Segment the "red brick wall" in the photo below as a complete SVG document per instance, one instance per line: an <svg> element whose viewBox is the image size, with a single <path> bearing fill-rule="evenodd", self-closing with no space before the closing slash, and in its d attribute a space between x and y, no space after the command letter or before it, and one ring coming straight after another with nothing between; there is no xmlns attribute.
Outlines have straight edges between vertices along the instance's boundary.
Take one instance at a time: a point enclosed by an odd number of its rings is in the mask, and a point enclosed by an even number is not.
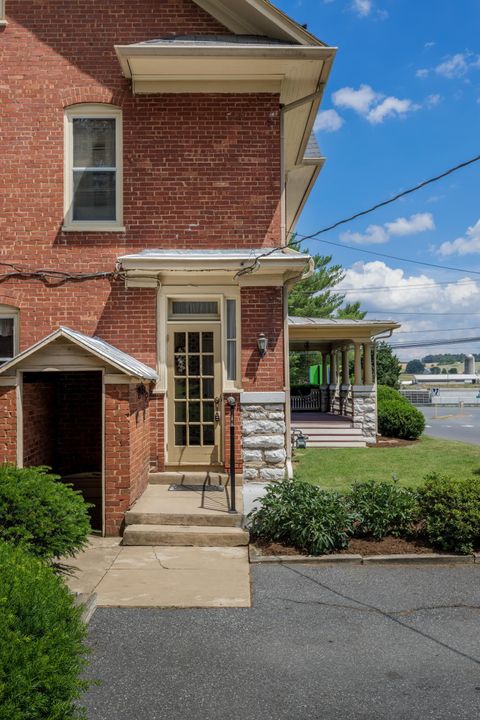
<svg viewBox="0 0 480 720"><path fill-rule="evenodd" d="M107 385L105 403L105 530L107 535L117 535L121 532L125 513L145 488L148 482L148 476L150 456L150 433L149 402L148 394L137 394L137 386L123 385Z"/></svg>
<svg viewBox="0 0 480 720"><path fill-rule="evenodd" d="M40 379L37 374L25 375L23 387L23 461L25 466L47 465L53 468L55 459L56 421L55 385L51 378Z"/></svg>
<svg viewBox="0 0 480 720"><path fill-rule="evenodd" d="M245 391L284 391L284 336L283 313L283 293L282 288L274 287L248 287L241 290L242 368L242 384ZM266 336L268 340L268 349L266 355L262 358L258 355L257 338L262 331Z"/></svg>
<svg viewBox="0 0 480 720"><path fill-rule="evenodd" d="M17 414L16 391L16 387L0 387L0 462L6 462L16 464L17 421Z"/></svg>

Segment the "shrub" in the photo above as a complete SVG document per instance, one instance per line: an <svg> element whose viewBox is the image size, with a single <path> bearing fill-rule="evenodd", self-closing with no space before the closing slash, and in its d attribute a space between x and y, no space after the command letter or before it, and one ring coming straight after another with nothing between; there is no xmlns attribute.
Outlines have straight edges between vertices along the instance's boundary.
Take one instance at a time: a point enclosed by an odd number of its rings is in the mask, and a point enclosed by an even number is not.
<svg viewBox="0 0 480 720"><path fill-rule="evenodd" d="M48 473L48 468L18 468L8 465L0 466L0 540L10 541L15 544L21 543L33 554L44 559L48 559L62 555L73 555L86 544L88 535L91 531L87 505L81 494L70 487L58 481L57 477Z"/></svg>
<svg viewBox="0 0 480 720"><path fill-rule="evenodd" d="M443 550L457 552L468 553L480 546L480 477L476 476L454 479L450 477L434 473L427 476L425 484L419 489L419 500L422 517L424 521L424 533L429 541Z"/></svg>
<svg viewBox="0 0 480 720"><path fill-rule="evenodd" d="M73 599L60 577L56 576L51 568L22 549L0 541L0 573L1 581L0 604L0 720L67 720L86 717L75 702L88 684L79 677L86 663L84 640L86 632L81 619L81 608L74 607Z"/></svg>
<svg viewBox="0 0 480 720"><path fill-rule="evenodd" d="M421 434L425 427L425 420L423 414L416 408L412 405L403 401L395 400L381 403L378 408L378 429L380 434L387 437L406 439L417 439Z"/></svg>
<svg viewBox="0 0 480 720"><path fill-rule="evenodd" d="M379 385L377 389L377 396L378 404L380 405L386 402L395 401L400 401L410 405L409 401L399 392L393 388L388 386L383 385Z"/></svg>
<svg viewBox="0 0 480 720"><path fill-rule="evenodd" d="M353 518L340 495L334 492L322 490L316 486L299 481L285 480L279 483L272 483L267 488L266 494L261 500L261 506L248 515L253 535L268 541L286 544L313 555L328 553L347 546L349 535L352 530Z"/></svg>
<svg viewBox="0 0 480 720"><path fill-rule="evenodd" d="M354 483L347 499L348 505L357 518L355 526L355 536L372 536L375 540L380 540L387 535L401 536L411 532L418 514L418 507L416 495L413 491L400 486L394 481L377 482L373 480Z"/></svg>

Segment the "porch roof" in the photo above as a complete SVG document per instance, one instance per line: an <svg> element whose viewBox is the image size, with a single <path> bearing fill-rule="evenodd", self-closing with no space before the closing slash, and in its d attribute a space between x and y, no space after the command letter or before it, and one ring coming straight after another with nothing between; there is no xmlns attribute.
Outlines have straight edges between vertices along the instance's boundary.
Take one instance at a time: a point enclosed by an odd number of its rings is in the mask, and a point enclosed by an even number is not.
<svg viewBox="0 0 480 720"><path fill-rule="evenodd" d="M91 337L67 327L61 326L55 331L31 346L0 367L0 374L7 375L26 360L51 344L63 338L95 357L105 362L127 376L153 382L158 379L156 371L98 337ZM58 368L47 368L53 370Z"/></svg>
<svg viewBox="0 0 480 720"><path fill-rule="evenodd" d="M353 340L366 341L398 329L401 325L393 320L373 320L335 319L289 316L289 336L292 344L297 344L303 342L309 342L311 349L315 349L311 344L317 342L323 344L330 342L355 341Z"/></svg>

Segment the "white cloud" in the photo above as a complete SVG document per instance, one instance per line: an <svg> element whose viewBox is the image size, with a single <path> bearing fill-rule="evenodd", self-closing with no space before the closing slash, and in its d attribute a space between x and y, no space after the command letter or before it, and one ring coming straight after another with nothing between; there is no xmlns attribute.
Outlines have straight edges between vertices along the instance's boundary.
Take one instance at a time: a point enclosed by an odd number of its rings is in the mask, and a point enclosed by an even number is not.
<svg viewBox="0 0 480 720"><path fill-rule="evenodd" d="M429 49L435 46L436 43L433 41L429 41L424 44L424 48L427 49Z"/></svg>
<svg viewBox="0 0 480 720"><path fill-rule="evenodd" d="M420 106L414 103L409 99L400 99L392 96L386 98L369 112L366 119L371 123L374 124L382 123L385 118L395 116L403 117L408 113L416 110L420 108Z"/></svg>
<svg viewBox="0 0 480 720"><path fill-rule="evenodd" d="M347 86L336 91L332 96L335 106L353 110L366 119L372 124L380 124L388 117L403 117L410 112L417 110L420 106L414 103L409 99L400 99L393 96L386 96L377 92L370 86L366 84L361 84L358 90Z"/></svg>
<svg viewBox="0 0 480 720"><path fill-rule="evenodd" d="M476 223L476 224L468 228L465 234L467 237L460 237L451 242L445 242L438 248L438 254L442 256L448 256L456 254L461 255L477 254L480 253L480 218Z"/></svg>
<svg viewBox="0 0 480 720"><path fill-rule="evenodd" d="M348 231L340 235L341 241L356 244L382 244L387 242L389 238L388 234L382 226L376 225L369 225L366 230L365 233L353 232Z"/></svg>
<svg viewBox="0 0 480 720"><path fill-rule="evenodd" d="M336 106L354 110L361 115L367 115L373 103L380 101L383 96L376 92L369 85L361 84L358 90L347 86L338 90L332 95L333 101Z"/></svg>
<svg viewBox="0 0 480 720"><path fill-rule="evenodd" d="M434 219L432 213L417 213L408 218L401 217L390 223L385 223L385 226L390 236L405 236L435 229Z"/></svg>
<svg viewBox="0 0 480 720"><path fill-rule="evenodd" d="M372 12L373 4L372 0L353 0L352 7L353 9L359 16L364 17L368 16Z"/></svg>
<svg viewBox="0 0 480 720"><path fill-rule="evenodd" d="M317 116L314 127L315 132L316 131L337 132L344 123L343 118L333 109L322 111L320 111Z"/></svg>
<svg viewBox="0 0 480 720"><path fill-rule="evenodd" d="M385 318L384 311L388 312L391 318L399 320L402 324L402 331L416 331L411 335L405 334L393 337L393 342L431 340L442 337L449 340L456 336L451 331L448 335L441 332L442 328L458 327L459 337L469 335L462 326L467 327L472 324L469 312L477 312L480 299L480 282L466 276L446 284L423 272L417 275L408 275L403 269L390 267L383 261L373 261L368 263L359 262L347 269L345 277L337 289L348 289L346 300L350 302L359 301L361 306L370 310L368 317L375 318L375 310L382 311L380 318ZM447 351L456 351L454 346L446 346L444 351L441 346L434 348L416 348L412 350L398 350L400 357L421 357L426 354ZM459 316L439 315L431 318L419 315L414 318L402 315L402 311L420 313L459 313ZM437 329L439 334L432 332L424 336L417 331ZM465 350L459 346L458 353ZM379 290L372 290L367 288L382 288Z"/></svg>
<svg viewBox="0 0 480 720"><path fill-rule="evenodd" d="M433 230L435 226L432 213L419 213L413 215L408 218L402 217L398 218L392 222L386 223L382 226L378 225L369 225L364 233L346 231L340 235L341 241L356 244L384 244L393 236L405 236L412 235L429 230Z"/></svg>
<svg viewBox="0 0 480 720"><path fill-rule="evenodd" d="M443 99L441 95L439 94L432 94L428 96L427 97L425 101L425 106L430 108L435 107L441 103Z"/></svg>
<svg viewBox="0 0 480 720"><path fill-rule="evenodd" d="M471 69L480 69L480 55L476 55L468 51L460 53L456 53L450 56L446 56L444 60L433 68L421 68L416 71L416 76L420 78L427 78L432 72L445 78L450 79L456 79L464 77Z"/></svg>

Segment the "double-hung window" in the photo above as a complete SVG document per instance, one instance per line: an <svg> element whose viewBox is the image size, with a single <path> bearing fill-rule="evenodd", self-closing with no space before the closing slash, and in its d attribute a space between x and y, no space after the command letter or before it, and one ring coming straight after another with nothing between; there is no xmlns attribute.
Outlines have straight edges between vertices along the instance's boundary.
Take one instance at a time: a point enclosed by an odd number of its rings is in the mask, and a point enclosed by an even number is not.
<svg viewBox="0 0 480 720"><path fill-rule="evenodd" d="M18 326L18 311L7 306L0 306L0 365L10 360L16 355L18 350L17 346L18 336L17 338Z"/></svg>
<svg viewBox="0 0 480 720"><path fill-rule="evenodd" d="M232 381L237 381L237 320L236 313L237 304L235 300L231 299L226 299L226 344L227 356L226 360L227 370L227 380Z"/></svg>
<svg viewBox="0 0 480 720"><path fill-rule="evenodd" d="M122 119L120 110L107 105L79 105L68 109L66 113L65 194L65 220L64 229L85 231L122 230Z"/></svg>

